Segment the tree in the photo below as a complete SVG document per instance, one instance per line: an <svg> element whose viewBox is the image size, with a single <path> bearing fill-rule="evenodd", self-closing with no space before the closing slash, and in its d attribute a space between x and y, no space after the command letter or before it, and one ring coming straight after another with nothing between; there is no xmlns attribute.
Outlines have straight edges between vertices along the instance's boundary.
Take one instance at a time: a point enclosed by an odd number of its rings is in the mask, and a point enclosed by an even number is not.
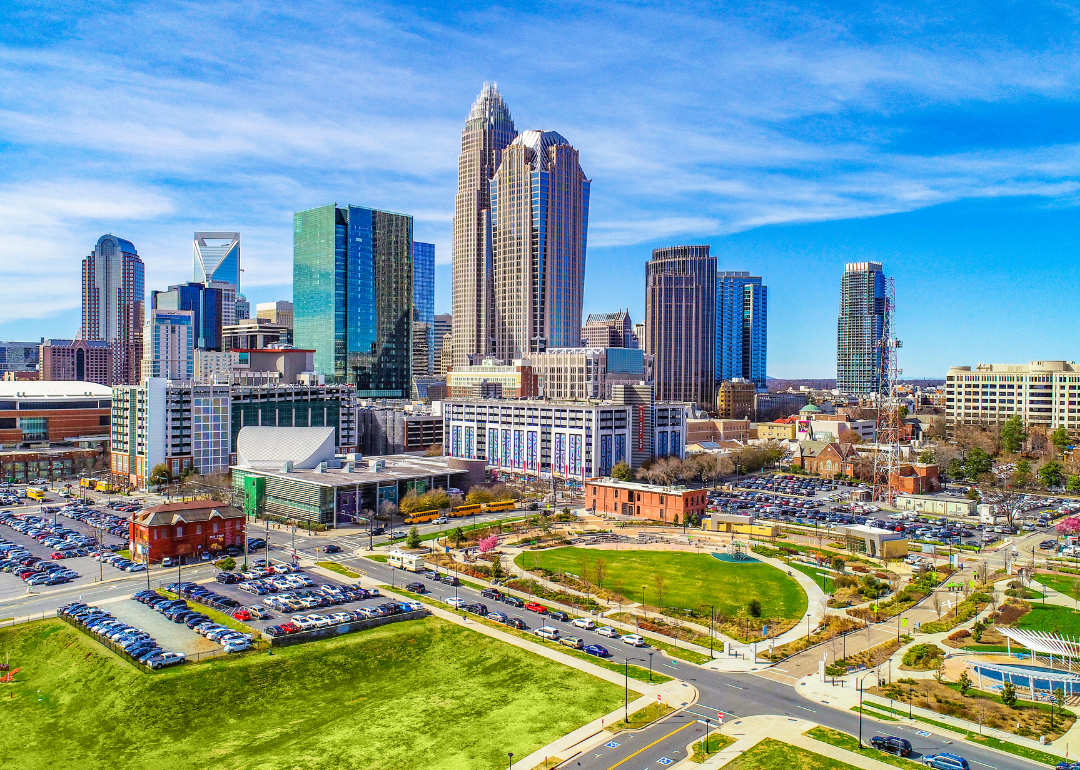
<svg viewBox="0 0 1080 770"><path fill-rule="evenodd" d="M930 604L935 611L938 619L941 617L942 605L942 601L940 593L936 591L932 591L930 599Z"/></svg>
<svg viewBox="0 0 1080 770"><path fill-rule="evenodd" d="M672 522L674 526L679 526L680 522L679 512L675 512L673 516L673 520Z"/></svg>
<svg viewBox="0 0 1080 770"><path fill-rule="evenodd" d="M422 542L420 534L417 527L414 525L409 531L406 540L407 547L411 549L419 548Z"/></svg>
<svg viewBox="0 0 1080 770"><path fill-rule="evenodd" d="M168 467L165 463L157 463L152 470L148 480L150 484L159 487L167 483L171 480L171 476Z"/></svg>
<svg viewBox="0 0 1080 770"><path fill-rule="evenodd" d="M964 475L971 480L976 480L992 470L992 460L989 454L985 451L979 448L975 448L968 452L964 462Z"/></svg>
<svg viewBox="0 0 1080 770"><path fill-rule="evenodd" d="M601 589L606 566L606 561L602 558L598 558L595 563L596 583L598 589Z"/></svg>
<svg viewBox="0 0 1080 770"><path fill-rule="evenodd" d="M1000 434L1000 438L1002 446L1007 452L1015 454L1021 450L1028 435L1024 427L1021 415L1015 414L1009 417L1003 425Z"/></svg>
<svg viewBox="0 0 1080 770"><path fill-rule="evenodd" d="M1075 535L1080 533L1080 516L1069 516L1058 523L1055 528L1058 534L1064 536Z"/></svg>
<svg viewBox="0 0 1080 770"><path fill-rule="evenodd" d="M215 563L215 566L219 569L226 572L232 571L237 566L234 558L229 555Z"/></svg>
<svg viewBox="0 0 1080 770"><path fill-rule="evenodd" d="M957 682L958 688L961 695L965 696L967 692L972 686L972 681L966 669L965 668Z"/></svg>
<svg viewBox="0 0 1080 770"><path fill-rule="evenodd" d="M498 541L498 536L492 535L487 537L481 538L478 542L478 546L481 553L488 553L492 551L497 547Z"/></svg>
<svg viewBox="0 0 1080 770"><path fill-rule="evenodd" d="M612 468L611 473L612 478L621 481L628 482L633 480L633 472L628 463L624 461L621 461Z"/></svg>
<svg viewBox="0 0 1080 770"><path fill-rule="evenodd" d="M501 579L505 573L501 561L501 555L497 553L494 555L491 567L491 577L496 580Z"/></svg>
<svg viewBox="0 0 1080 770"><path fill-rule="evenodd" d="M760 618L762 614L762 609L761 602L756 598L752 598L747 605L747 611L750 616L754 618Z"/></svg>
<svg viewBox="0 0 1080 770"><path fill-rule="evenodd" d="M1055 705L1059 715L1063 712L1066 704L1066 697L1063 688L1059 687L1053 691L1053 701L1051 705L1051 728L1053 728L1053 718L1055 709Z"/></svg>
<svg viewBox="0 0 1080 770"><path fill-rule="evenodd" d="M943 656L935 668L933 676L939 684L943 684L945 677L945 661Z"/></svg>
<svg viewBox="0 0 1080 770"><path fill-rule="evenodd" d="M831 561L831 565L832 569L843 574L846 564L845 560L839 556L834 556Z"/></svg>
<svg viewBox="0 0 1080 770"><path fill-rule="evenodd" d="M1000 698L1003 704L1011 708L1014 708L1017 702L1017 697L1015 687L1012 682L1006 681L1002 686Z"/></svg>
<svg viewBox="0 0 1080 770"><path fill-rule="evenodd" d="M978 563L975 568L975 573L981 584L986 584L988 580L989 570L989 565L987 561L983 560Z"/></svg>
<svg viewBox="0 0 1080 770"><path fill-rule="evenodd" d="M964 477L964 470L962 461L959 457L955 457L948 461L947 470L947 475L953 479L958 479Z"/></svg>
<svg viewBox="0 0 1080 770"><path fill-rule="evenodd" d="M1068 431L1064 426L1060 426L1051 433L1050 438L1051 442L1059 452L1064 452L1066 448L1070 445L1071 441Z"/></svg>
<svg viewBox="0 0 1080 770"><path fill-rule="evenodd" d="M1080 492L1080 475L1069 475L1066 481L1066 490L1070 492Z"/></svg>
<svg viewBox="0 0 1080 770"><path fill-rule="evenodd" d="M909 412L907 406L903 405L899 405L897 412L898 416L900 422L903 422L907 417Z"/></svg>
<svg viewBox="0 0 1080 770"><path fill-rule="evenodd" d="M932 419L930 427L928 431L928 437L932 439L938 440L946 438L947 434L947 425L945 420L943 417L937 416Z"/></svg>
<svg viewBox="0 0 1080 770"><path fill-rule="evenodd" d="M1039 481L1043 486L1048 488L1060 485L1063 479L1063 471L1061 463L1051 460L1039 468L1038 475Z"/></svg>
<svg viewBox="0 0 1080 770"><path fill-rule="evenodd" d="M455 542L455 547L460 548L461 541L465 538L464 532L461 526L457 526L452 533L452 536Z"/></svg>
<svg viewBox="0 0 1080 770"><path fill-rule="evenodd" d="M657 594L658 604L658 610L662 611L662 599L663 591L666 580L665 576L661 573L656 573L653 577L654 582Z"/></svg>
<svg viewBox="0 0 1080 770"><path fill-rule="evenodd" d="M918 458L918 462L921 464L932 464L935 459L935 455L933 450L923 450L923 451L919 453Z"/></svg>

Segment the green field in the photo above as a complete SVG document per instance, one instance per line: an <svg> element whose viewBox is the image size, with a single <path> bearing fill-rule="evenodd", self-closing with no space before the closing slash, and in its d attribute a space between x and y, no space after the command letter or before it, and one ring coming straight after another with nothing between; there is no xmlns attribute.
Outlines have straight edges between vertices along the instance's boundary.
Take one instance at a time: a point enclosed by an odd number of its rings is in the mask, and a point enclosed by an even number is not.
<svg viewBox="0 0 1080 770"><path fill-rule="evenodd" d="M1038 574L1034 577L1036 581L1056 592L1063 594L1075 600L1080 595L1080 591L1074 588L1074 582L1080 589L1080 576L1064 574L1063 575L1053 574Z"/></svg>
<svg viewBox="0 0 1080 770"><path fill-rule="evenodd" d="M641 601L643 587L647 606L658 606L657 575L663 575L663 606L707 611L710 605L730 616L744 612L749 599L758 598L762 605L763 617L800 618L807 611L807 596L796 581L780 570L761 562L740 564L720 561L707 554L676 552L629 550L595 550L566 547L544 551L523 553L514 560L517 565L531 570L535 556L541 568L581 575L583 571L590 582L596 583L595 565L598 559L604 560L602 588L622 595L629 602Z"/></svg>
<svg viewBox="0 0 1080 770"><path fill-rule="evenodd" d="M855 766L776 740L767 738L756 744L724 766L726 770L858 770Z"/></svg>
<svg viewBox="0 0 1080 770"><path fill-rule="evenodd" d="M31 770L57 767L226 770L256 768L389 768L407 770L434 768L501 768L509 751L522 758L556 738L623 704L622 688L512 646L431 617L281 649L270 655L257 654L190 664L149 675L141 673L58 619L0 630L0 656L9 655L12 667L22 667L14 685L0 685L0 766Z"/></svg>
<svg viewBox="0 0 1080 770"><path fill-rule="evenodd" d="M1074 636L1080 636L1080 613L1067 606L1055 605L1045 605L1032 603L1032 611L1022 616L1014 625L1018 628L1037 630Z"/></svg>

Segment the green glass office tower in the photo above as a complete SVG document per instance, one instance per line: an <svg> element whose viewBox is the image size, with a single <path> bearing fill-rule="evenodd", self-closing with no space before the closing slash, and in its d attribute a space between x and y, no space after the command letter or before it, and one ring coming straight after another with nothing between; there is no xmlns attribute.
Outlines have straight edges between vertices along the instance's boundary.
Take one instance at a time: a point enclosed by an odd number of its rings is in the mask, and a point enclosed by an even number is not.
<svg viewBox="0 0 1080 770"><path fill-rule="evenodd" d="M329 205L294 213L294 344L299 348L315 349L315 369L329 382L353 384L359 397L380 398L409 398L411 374L410 353L412 302L412 244L413 220L409 216L355 206Z"/></svg>

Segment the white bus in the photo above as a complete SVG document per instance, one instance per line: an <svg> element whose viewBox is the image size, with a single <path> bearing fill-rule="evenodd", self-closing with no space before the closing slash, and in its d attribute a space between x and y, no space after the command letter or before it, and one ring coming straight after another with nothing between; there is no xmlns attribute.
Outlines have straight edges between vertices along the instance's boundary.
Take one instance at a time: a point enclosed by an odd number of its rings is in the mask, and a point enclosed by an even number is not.
<svg viewBox="0 0 1080 770"><path fill-rule="evenodd" d="M387 555L387 563L392 567L412 572L422 572L426 566L423 554L413 554L395 550L390 550Z"/></svg>

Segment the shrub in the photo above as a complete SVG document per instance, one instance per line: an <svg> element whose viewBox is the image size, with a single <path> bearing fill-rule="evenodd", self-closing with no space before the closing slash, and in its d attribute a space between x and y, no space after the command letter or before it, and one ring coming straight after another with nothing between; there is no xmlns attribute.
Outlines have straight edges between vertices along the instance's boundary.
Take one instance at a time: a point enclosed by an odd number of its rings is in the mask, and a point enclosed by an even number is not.
<svg viewBox="0 0 1080 770"><path fill-rule="evenodd" d="M869 568L863 565L853 564L851 567L852 571L859 573L867 573L870 571Z"/></svg>
<svg viewBox="0 0 1080 770"><path fill-rule="evenodd" d="M832 569L838 572L843 572L845 568L846 563L844 559L839 556L834 556L831 561L831 565Z"/></svg>
<svg viewBox="0 0 1080 770"><path fill-rule="evenodd" d="M940 660L944 657L944 651L936 645L932 644L920 644L910 647L903 657L903 664L911 668L923 670L929 670L935 668Z"/></svg>
<svg viewBox="0 0 1080 770"><path fill-rule="evenodd" d="M760 601L755 598L748 601L747 608L748 613L751 617L760 618L762 613L762 607Z"/></svg>

